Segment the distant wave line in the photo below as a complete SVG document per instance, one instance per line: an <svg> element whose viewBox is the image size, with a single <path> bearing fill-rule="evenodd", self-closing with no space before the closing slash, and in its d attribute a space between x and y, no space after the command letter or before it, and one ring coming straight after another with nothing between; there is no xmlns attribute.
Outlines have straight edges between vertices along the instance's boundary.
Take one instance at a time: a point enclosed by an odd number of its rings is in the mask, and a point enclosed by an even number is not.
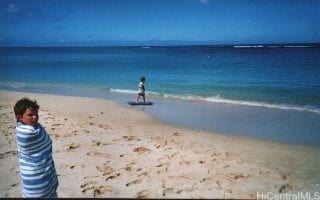
<svg viewBox="0 0 320 200"><path fill-rule="evenodd" d="M233 45L234 48L266 48L264 47L269 48L309 48L316 47L316 45Z"/></svg>
<svg viewBox="0 0 320 200"><path fill-rule="evenodd" d="M265 46L263 45L235 45L232 47L237 48L262 48Z"/></svg>

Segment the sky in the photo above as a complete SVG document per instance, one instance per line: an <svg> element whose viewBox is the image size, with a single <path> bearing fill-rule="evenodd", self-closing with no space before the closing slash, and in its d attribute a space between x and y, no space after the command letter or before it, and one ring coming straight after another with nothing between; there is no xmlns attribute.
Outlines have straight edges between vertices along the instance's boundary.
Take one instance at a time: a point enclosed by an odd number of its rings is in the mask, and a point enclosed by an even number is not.
<svg viewBox="0 0 320 200"><path fill-rule="evenodd" d="M272 43L320 43L320 0L0 0L0 46L98 46L121 45L177 45L200 44L249 44Z"/></svg>

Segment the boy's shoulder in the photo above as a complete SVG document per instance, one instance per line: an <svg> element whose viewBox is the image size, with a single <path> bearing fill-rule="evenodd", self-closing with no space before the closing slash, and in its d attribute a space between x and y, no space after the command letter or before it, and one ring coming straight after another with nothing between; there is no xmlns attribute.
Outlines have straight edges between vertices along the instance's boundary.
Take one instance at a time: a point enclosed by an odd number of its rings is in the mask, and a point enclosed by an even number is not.
<svg viewBox="0 0 320 200"><path fill-rule="evenodd" d="M39 124L38 122L36 126L27 125L20 122L17 122L16 125L16 129L28 131L35 131L41 128L42 126L40 123Z"/></svg>

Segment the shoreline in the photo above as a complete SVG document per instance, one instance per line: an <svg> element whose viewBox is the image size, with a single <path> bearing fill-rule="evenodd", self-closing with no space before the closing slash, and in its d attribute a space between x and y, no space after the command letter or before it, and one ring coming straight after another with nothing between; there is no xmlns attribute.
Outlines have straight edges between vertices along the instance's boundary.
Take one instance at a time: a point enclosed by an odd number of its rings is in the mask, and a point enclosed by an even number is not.
<svg viewBox="0 0 320 200"><path fill-rule="evenodd" d="M147 99L155 103L155 106L137 107L133 109L142 110L161 122L175 126L184 127L209 132L219 133L225 135L245 137L249 137L255 139L273 142L279 142L291 144L300 144L320 146L320 115L317 113L307 111L291 110L243 105L237 105L226 103L197 101L177 99L163 98L148 94ZM20 92L26 92L51 95L84 97L101 99L115 102L126 107L131 107L126 104L130 100L135 100L137 94L127 94L107 91L100 89L86 88L82 90L78 88L52 87L30 87L26 88L0 88L0 90ZM234 122L230 127L230 121Z"/></svg>
<svg viewBox="0 0 320 200"><path fill-rule="evenodd" d="M292 193L297 192L315 192L319 191L320 170L318 168L320 161L318 157L320 150L317 146L289 144L258 140L251 138L217 134L209 132L170 125L155 119L146 113L108 100L95 98L18 92L0 90L1 108L1 137L0 156L1 172L0 197L19 197L19 180L14 129L13 105L19 99L25 96L36 99L40 105L39 120L51 136L53 143L53 156L59 177L60 184L58 190L58 197L99 197L176 198L256 198L256 192Z"/></svg>

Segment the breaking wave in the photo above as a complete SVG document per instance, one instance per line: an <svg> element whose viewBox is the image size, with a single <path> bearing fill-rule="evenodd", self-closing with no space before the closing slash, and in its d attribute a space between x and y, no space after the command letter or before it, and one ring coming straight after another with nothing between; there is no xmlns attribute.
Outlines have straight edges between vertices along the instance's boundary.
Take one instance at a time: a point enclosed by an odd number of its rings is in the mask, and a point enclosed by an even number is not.
<svg viewBox="0 0 320 200"><path fill-rule="evenodd" d="M221 103L239 105L270 108L277 109L288 110L305 111L312 112L320 114L320 108L308 105L304 106L300 106L287 104L274 103L264 102L255 101L243 100L237 100L225 98L220 96L220 95L208 97L206 97L195 95L181 95L177 94L163 93L149 91L145 93L148 95L153 95L165 98L167 98L183 100L202 101L216 103ZM111 87L110 92L122 93L131 94L137 94L137 90L117 89L112 89Z"/></svg>

